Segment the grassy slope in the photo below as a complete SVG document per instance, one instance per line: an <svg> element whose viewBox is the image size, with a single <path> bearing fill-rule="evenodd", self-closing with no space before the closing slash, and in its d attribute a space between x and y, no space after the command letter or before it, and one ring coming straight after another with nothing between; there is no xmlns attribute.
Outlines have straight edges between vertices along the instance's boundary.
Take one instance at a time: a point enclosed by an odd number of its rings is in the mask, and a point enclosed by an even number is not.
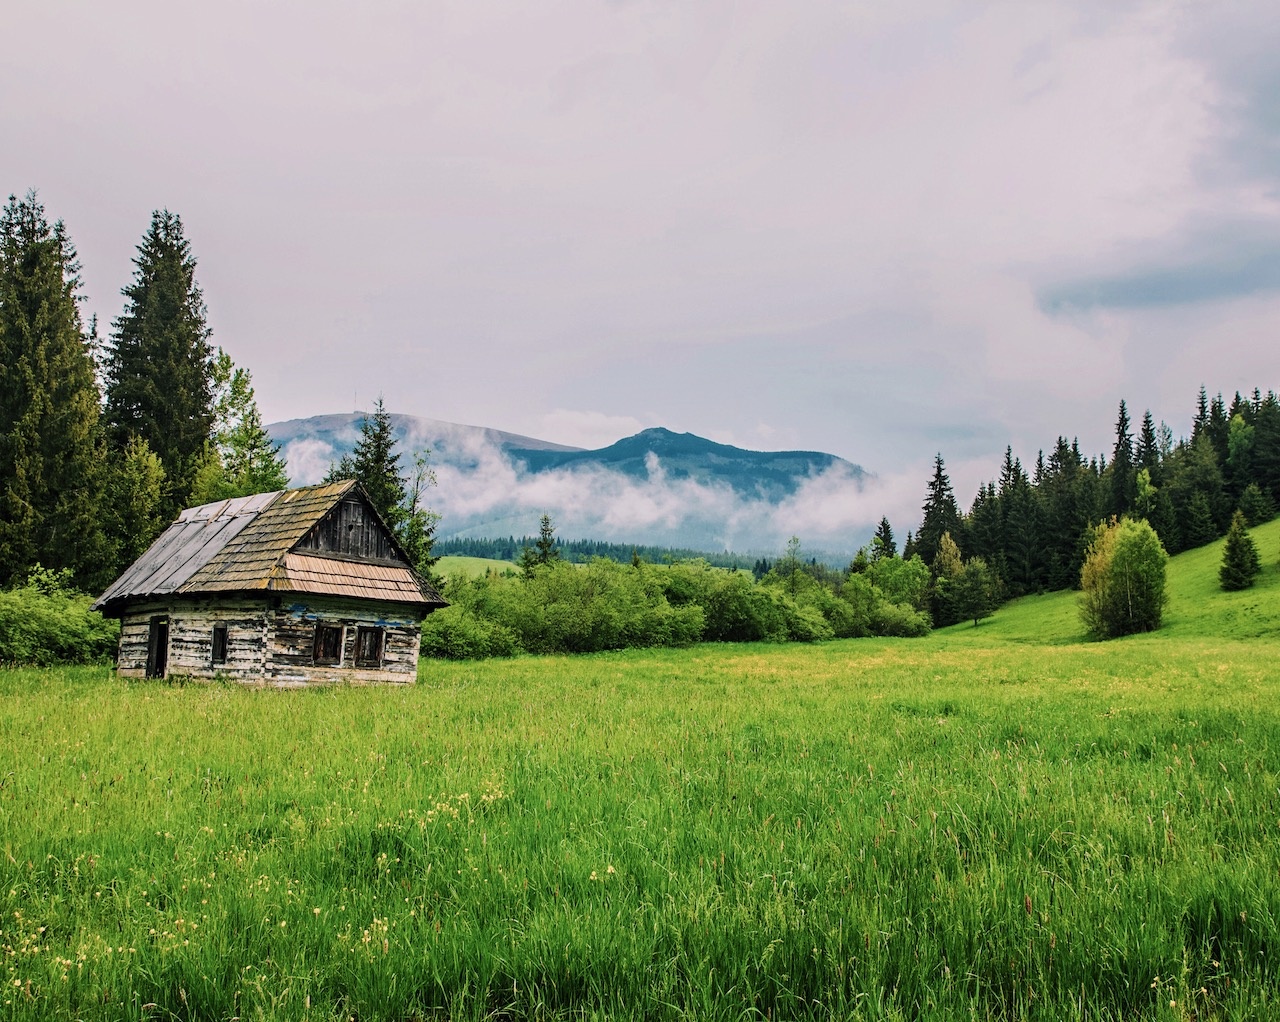
<svg viewBox="0 0 1280 1022"><path fill-rule="evenodd" d="M1244 595L1214 590L1215 550L1194 552L1173 561L1168 629L1108 644L1080 641L1071 593L1023 600L976 628L955 627L923 640L861 640L808 647L728 646L454 665L425 662L417 687L286 692L122 682L101 671L0 672L0 1017L407 1018L435 1016L725 1018L1273 1019L1280 994L1280 736L1275 555L1280 524L1257 530L1270 575Z"/></svg>
<svg viewBox="0 0 1280 1022"><path fill-rule="evenodd" d="M1170 559L1167 575L1169 599L1161 630L1153 636L1128 638L1120 642L1163 642L1171 638L1202 641L1267 639L1280 641L1280 518L1250 531L1262 559L1262 570L1253 589L1228 594L1219 587L1217 574L1225 540L1221 540ZM975 630L969 622L935 633L940 639L988 643L1003 642L1060 645L1087 642L1079 617L1076 592L1060 592L1012 601Z"/></svg>
<svg viewBox="0 0 1280 1022"><path fill-rule="evenodd" d="M501 572L509 570L516 570L515 562L469 556L449 555L440 558L435 569L438 574L446 577L460 571L471 576L478 576L483 575L490 570Z"/></svg>

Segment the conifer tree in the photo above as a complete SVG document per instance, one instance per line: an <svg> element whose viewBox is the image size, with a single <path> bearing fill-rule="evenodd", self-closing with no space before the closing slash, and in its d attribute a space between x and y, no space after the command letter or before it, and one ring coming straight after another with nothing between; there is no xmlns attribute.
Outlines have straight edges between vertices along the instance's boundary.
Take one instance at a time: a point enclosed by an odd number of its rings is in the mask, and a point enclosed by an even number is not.
<svg viewBox="0 0 1280 1022"><path fill-rule="evenodd" d="M1144 414L1137 445L1136 458L1136 466L1140 469L1145 469L1149 472L1151 481L1156 482L1160 459L1159 444L1151 411L1147 410Z"/></svg>
<svg viewBox="0 0 1280 1022"><path fill-rule="evenodd" d="M936 455L934 474L928 485L926 500L922 508L923 520L915 536L915 551L930 567L937 555L942 536L947 533L954 536L960 533L961 522L957 504L945 467L941 453Z"/></svg>
<svg viewBox="0 0 1280 1022"><path fill-rule="evenodd" d="M23 579L37 562L50 569L70 569L79 585L96 586L111 566L97 514L102 462L98 448L98 394L89 342L78 309L80 281L75 250L61 222L50 225L34 191L19 200L11 195L0 216L0 585Z"/></svg>
<svg viewBox="0 0 1280 1022"><path fill-rule="evenodd" d="M121 291L126 299L124 311L113 323L113 333L106 356L106 405L104 416L114 447L122 451L132 436L142 437L160 459L167 478L166 510L170 516L187 504L210 441L213 422L210 335L202 293L195 279L196 262L179 216L163 209L155 212L134 260L134 280Z"/></svg>
<svg viewBox="0 0 1280 1022"><path fill-rule="evenodd" d="M225 352L218 348L211 365L214 417L211 443L207 445L190 500L196 504L282 489L288 487L288 476L279 446L271 440L262 422L249 370L236 366Z"/></svg>
<svg viewBox="0 0 1280 1022"><path fill-rule="evenodd" d="M875 560L887 557L895 557L897 553L896 544L890 524L887 517L882 517L872 541L872 555Z"/></svg>
<svg viewBox="0 0 1280 1022"><path fill-rule="evenodd" d="M115 457L113 469L109 474L106 491L108 499L104 510L110 533L115 538L116 572L120 572L142 554L170 522L162 513L164 494L164 471L159 459L149 448L145 440L139 437L131 437L124 450Z"/></svg>
<svg viewBox="0 0 1280 1022"><path fill-rule="evenodd" d="M1251 527L1270 521L1276 514L1276 508L1275 504L1268 495L1264 493L1256 483L1250 483L1242 493L1239 508L1246 518L1247 524Z"/></svg>
<svg viewBox="0 0 1280 1022"><path fill-rule="evenodd" d="M1260 556L1250 535L1245 517L1241 510L1236 510L1226 537L1219 575L1221 588L1227 591L1238 591L1251 587L1261 568Z"/></svg>
<svg viewBox="0 0 1280 1022"><path fill-rule="evenodd" d="M1111 464L1111 511L1116 517L1126 515L1132 510L1135 493L1135 477L1133 437L1130 431L1130 421L1125 401L1121 400L1115 429L1116 437Z"/></svg>
<svg viewBox="0 0 1280 1022"><path fill-rule="evenodd" d="M964 565L957 579L953 580L951 596L957 620L973 620L975 628L981 619L992 616L999 603L999 586L997 578L983 558L973 556Z"/></svg>
<svg viewBox="0 0 1280 1022"><path fill-rule="evenodd" d="M550 565L552 562L560 560L560 552L557 548L552 520L549 514L544 513L540 518L539 536L533 547L524 547L519 564L526 578L532 578L537 567Z"/></svg>
<svg viewBox="0 0 1280 1022"><path fill-rule="evenodd" d="M938 550L931 568L932 581L931 606L935 625L942 626L953 624L962 619L956 600L956 591L963 568L962 552L948 531L941 537Z"/></svg>
<svg viewBox="0 0 1280 1022"><path fill-rule="evenodd" d="M325 481L331 482L346 479L355 479L361 483L378 513L392 530L398 532L405 517L406 488L399 466L400 454L395 449L397 442L391 423L390 413L386 411L383 401L380 396L375 403L373 414L364 416L361 425L361 437L352 453L344 456L330 472Z"/></svg>

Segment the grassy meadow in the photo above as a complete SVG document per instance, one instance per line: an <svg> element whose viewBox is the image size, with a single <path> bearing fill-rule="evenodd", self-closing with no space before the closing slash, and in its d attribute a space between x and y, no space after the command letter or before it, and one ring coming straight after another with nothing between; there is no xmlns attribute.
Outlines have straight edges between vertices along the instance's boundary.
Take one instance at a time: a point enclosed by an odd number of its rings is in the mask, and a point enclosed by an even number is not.
<svg viewBox="0 0 1280 1022"><path fill-rule="evenodd" d="M472 576L481 576L491 570L499 572L519 570L515 562L487 558L458 555L447 555L439 558L434 570L441 576L446 577L459 572Z"/></svg>
<svg viewBox="0 0 1280 1022"><path fill-rule="evenodd" d="M1217 546L1172 561L1172 598L1163 632L1102 644L1082 641L1072 593L1021 600L978 627L958 626L919 640L853 640L810 646L729 646L422 666L417 687L283 691L119 681L104 669L0 671L0 1019L838 1018L843 1019L1277 1019L1280 1004L1280 522L1255 531L1266 563L1259 587L1233 595L1216 590Z"/></svg>

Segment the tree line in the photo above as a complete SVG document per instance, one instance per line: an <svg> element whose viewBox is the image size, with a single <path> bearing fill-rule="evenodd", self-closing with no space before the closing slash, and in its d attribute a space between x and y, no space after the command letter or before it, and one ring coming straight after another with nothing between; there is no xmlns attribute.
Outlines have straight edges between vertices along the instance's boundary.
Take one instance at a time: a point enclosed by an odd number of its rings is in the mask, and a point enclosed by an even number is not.
<svg viewBox="0 0 1280 1022"><path fill-rule="evenodd" d="M918 555L938 581L930 604L936 625L964 619L945 597L971 563L977 573L988 573L1001 598L1077 587L1099 523L1112 519L1146 520L1169 555L1203 545L1225 535L1237 510L1248 526L1274 518L1280 498L1280 401L1274 392L1255 389L1248 398L1237 392L1229 404L1220 393L1211 399L1201 386L1189 436L1176 440L1165 422L1157 427L1148 409L1135 431L1125 400L1119 403L1112 455L1084 456L1077 441L1060 436L1050 454L1040 451L1030 472L1008 447L998 477L980 486L967 512L960 510L940 453L936 457L917 532L908 534L902 556Z"/></svg>
<svg viewBox="0 0 1280 1022"><path fill-rule="evenodd" d="M156 210L136 252L133 279L122 289L123 307L106 338L100 337L96 320L84 323L82 281L75 248L62 221L50 222L34 191L20 199L11 195L0 216L0 586L21 585L43 570L66 585L97 592L139 555L184 506L287 486L284 464L261 423L250 374L211 344L205 302L195 276L196 264L179 215Z"/></svg>
<svg viewBox="0 0 1280 1022"><path fill-rule="evenodd" d="M657 564L700 559L715 567L735 569L751 568L755 562L751 556L729 552L709 552L686 548L634 543L623 543L586 539L563 539L555 537L555 546L561 559L574 563L587 563L598 557L625 563L637 557L644 561ZM511 536L494 538L458 536L436 539L434 552L441 556L465 556L514 562L519 560L524 549L535 547L538 537L523 535L519 538Z"/></svg>

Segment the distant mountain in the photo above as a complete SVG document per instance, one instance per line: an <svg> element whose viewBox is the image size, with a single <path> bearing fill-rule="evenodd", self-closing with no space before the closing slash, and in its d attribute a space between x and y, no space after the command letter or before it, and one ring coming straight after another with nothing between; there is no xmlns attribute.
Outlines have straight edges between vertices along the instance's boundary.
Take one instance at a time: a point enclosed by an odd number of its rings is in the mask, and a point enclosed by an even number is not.
<svg viewBox="0 0 1280 1022"><path fill-rule="evenodd" d="M650 428L599 450L559 450L513 447L508 452L531 472L536 473L587 466L601 466L635 478L649 479L655 461L668 480L690 479L702 483L724 482L742 496L757 496L774 501L793 495L799 483L841 464L857 479L864 474L862 468L830 454L809 451L759 452L717 443L690 433L676 433L661 427Z"/></svg>
<svg viewBox="0 0 1280 1022"><path fill-rule="evenodd" d="M773 550L791 534L784 520L790 504L805 503L806 488L816 488L822 501L861 490L866 474L861 467L830 454L808 451L756 452L661 428L648 429L598 450L586 450L492 429L392 413L391 420L407 470L415 452L427 449L439 483L430 496L432 505L442 514L439 535L505 536L535 533L539 514L552 513L561 536L688 546L702 549ZM321 415L271 424L266 429L282 448L294 486L316 482L358 442L362 413ZM853 549L864 540L849 535L844 543Z"/></svg>

